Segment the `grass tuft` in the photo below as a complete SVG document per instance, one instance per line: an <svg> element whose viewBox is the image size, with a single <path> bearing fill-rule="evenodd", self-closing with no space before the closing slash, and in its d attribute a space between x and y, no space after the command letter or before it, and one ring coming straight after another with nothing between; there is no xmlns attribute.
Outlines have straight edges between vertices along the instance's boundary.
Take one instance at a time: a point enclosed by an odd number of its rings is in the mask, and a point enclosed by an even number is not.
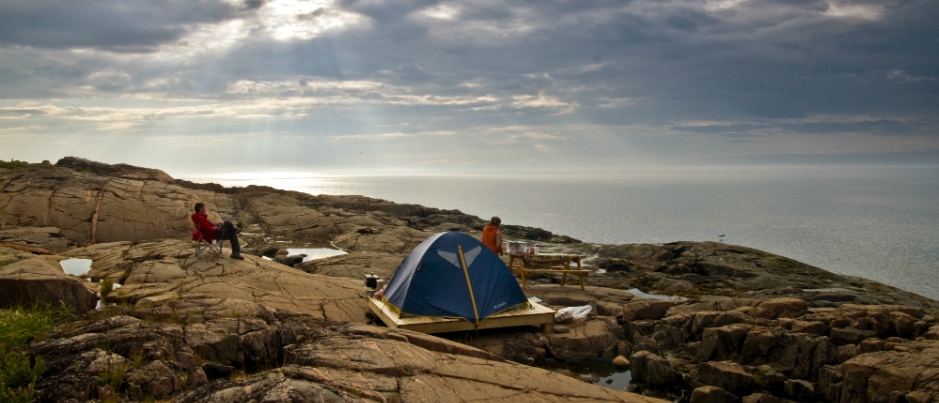
<svg viewBox="0 0 939 403"><path fill-rule="evenodd" d="M27 307L18 307L7 310L0 310L0 348L7 349L18 347L28 347L29 342L40 337L53 327L66 322L75 316L63 308L56 308L50 305L35 305Z"/></svg>
<svg viewBox="0 0 939 403"><path fill-rule="evenodd" d="M100 284L100 293L103 299L107 297L114 289L114 283L112 279L108 278L102 280Z"/></svg>
<svg viewBox="0 0 939 403"><path fill-rule="evenodd" d="M106 371L99 373L99 379L102 386L109 386L116 392L124 382L124 377L127 371L127 366L123 365L116 365L111 367Z"/></svg>
<svg viewBox="0 0 939 403"><path fill-rule="evenodd" d="M145 355L142 351L138 350L133 350L130 356L133 368L135 369L140 368L140 367L143 363L145 356Z"/></svg>
<svg viewBox="0 0 939 403"><path fill-rule="evenodd" d="M53 327L66 322L74 316L66 310L54 308L50 305L38 305L27 307L18 307L7 310L0 310L0 401L7 402L30 402L35 400L35 385L46 370L46 364L42 357L33 357L28 353L29 343L34 340L40 338Z"/></svg>
<svg viewBox="0 0 939 403"><path fill-rule="evenodd" d="M238 382L239 381L243 381L247 379L247 375L244 371L240 370L235 370L237 371L233 371L229 377L230 380Z"/></svg>

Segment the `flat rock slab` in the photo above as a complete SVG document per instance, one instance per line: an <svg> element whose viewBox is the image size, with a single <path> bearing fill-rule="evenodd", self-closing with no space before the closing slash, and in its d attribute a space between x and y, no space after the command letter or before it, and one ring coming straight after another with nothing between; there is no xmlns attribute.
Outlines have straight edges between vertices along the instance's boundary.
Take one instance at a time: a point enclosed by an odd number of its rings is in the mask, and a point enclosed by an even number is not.
<svg viewBox="0 0 939 403"><path fill-rule="evenodd" d="M163 240L132 245L127 243L102 244L70 251L70 256L90 258L94 261L90 276L107 277L123 282L123 286L110 294L108 300L114 302L125 301L134 304L143 304L183 299L220 298L237 299L261 304L270 308L307 314L331 322L366 322L367 298L362 281L306 273L277 263L251 256L242 261L224 257L217 259L201 259L194 257L194 250L190 242L174 240Z"/></svg>
<svg viewBox="0 0 939 403"><path fill-rule="evenodd" d="M355 232L345 233L336 237L334 244L343 249L349 251L368 251L398 254L406 254L434 233L403 227L391 228L385 229L372 232Z"/></svg>
<svg viewBox="0 0 939 403"><path fill-rule="evenodd" d="M580 290L579 287L561 287L555 284L531 284L526 292L529 297L534 296L540 298L549 304L557 306L568 306L595 305L600 302L618 305L622 305L635 299L635 295L626 290L622 290L599 287L585 286L584 290Z"/></svg>
<svg viewBox="0 0 939 403"><path fill-rule="evenodd" d="M24 227L2 230L0 230L0 243L10 243L19 244L24 246L49 250L56 252L63 252L69 249L72 245L62 234L60 228L50 227Z"/></svg>
<svg viewBox="0 0 939 403"><path fill-rule="evenodd" d="M394 338L365 338L333 333L319 338L311 343L288 346L285 350L285 360L292 364L272 372L259 375L237 382L223 382L210 384L176 398L180 402L217 402L244 401L293 396L299 393L326 401L477 401L550 402L588 401L601 402L662 402L656 399L588 384L573 378L537 368L458 353L449 353L432 346L427 348L411 343L407 334L396 334Z"/></svg>
<svg viewBox="0 0 939 403"><path fill-rule="evenodd" d="M406 257L406 254L379 252L358 252L354 251L348 254L310 261L297 264L294 268L313 274L318 274L333 277L344 277L362 281L365 275L374 273L387 282L398 267Z"/></svg>

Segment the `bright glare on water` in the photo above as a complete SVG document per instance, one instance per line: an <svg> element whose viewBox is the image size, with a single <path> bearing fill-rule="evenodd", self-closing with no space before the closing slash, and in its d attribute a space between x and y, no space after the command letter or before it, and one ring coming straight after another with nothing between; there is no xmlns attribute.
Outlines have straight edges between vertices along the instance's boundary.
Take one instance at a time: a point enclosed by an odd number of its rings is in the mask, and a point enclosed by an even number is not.
<svg viewBox="0 0 939 403"><path fill-rule="evenodd" d="M60 265L62 266L64 272L71 275L76 276L81 276L85 275L90 271L93 261L90 259L84 259L71 258L60 261Z"/></svg>
<svg viewBox="0 0 939 403"><path fill-rule="evenodd" d="M504 223L533 226L593 243L664 243L676 241L719 241L722 233L724 242L751 247L786 256L836 273L869 278L939 300L939 186L939 165L913 166L874 166L724 167L632 173L594 177L553 176L531 177L410 176L332 177L298 173L284 174L234 174L213 178L190 178L200 182L216 182L228 186L262 185L314 194L357 194L403 203L458 210L484 218L498 214Z"/></svg>
<svg viewBox="0 0 939 403"><path fill-rule="evenodd" d="M346 254L346 252L337 249L323 248L287 248L288 255L295 255L304 254L307 256L303 258L303 262Z"/></svg>

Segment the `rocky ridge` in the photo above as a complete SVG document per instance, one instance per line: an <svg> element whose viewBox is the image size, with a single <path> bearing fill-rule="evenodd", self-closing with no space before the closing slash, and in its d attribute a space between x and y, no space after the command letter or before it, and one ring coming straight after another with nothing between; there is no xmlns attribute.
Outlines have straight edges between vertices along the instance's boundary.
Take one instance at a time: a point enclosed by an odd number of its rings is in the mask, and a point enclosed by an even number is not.
<svg viewBox="0 0 939 403"><path fill-rule="evenodd" d="M3 295L37 285L54 286L47 299L32 291L2 306L31 302L62 302L82 317L33 342L31 354L43 358L49 367L35 390L40 401L131 401L170 398L183 401L248 401L255 400L338 401L491 400L505 398L520 401L655 401L632 393L597 387L569 377L512 362L472 347L432 336L366 325L366 294L359 277L312 275L253 255L242 261L223 258L196 259L190 241L188 216L192 203L204 201L219 221L223 216L238 225L249 249L259 253L270 246L340 244L358 261L397 266L404 254L436 230L477 225L484 221L458 212L407 206L361 197L320 197L256 187L220 192L158 178L138 179L123 166L117 176L103 176L85 169L48 168L0 169L0 279ZM71 257L93 261L85 279L64 274L58 263ZM106 293L99 287L101 279L121 286ZM92 309L100 291L104 307ZM110 175L116 171L99 167L98 172Z"/></svg>
<svg viewBox="0 0 939 403"><path fill-rule="evenodd" d="M524 364L627 361L633 376L630 390L680 400L746 401L929 402L939 399L939 328L934 301L862 279L840 276L765 252L719 243L680 242L662 245L593 245L524 227L506 232L511 238L528 235L555 240L547 249L583 254L587 266L605 269L606 274L589 276L586 288L557 286L557 277L543 276L527 292L554 307L591 305L591 315L547 334L525 328L438 337L370 325L361 278L368 271L388 278L409 250L435 231L452 230L477 233L485 221L456 211L404 205L358 196L315 196L255 186L231 189L132 173L135 167L74 169L57 167L0 170L0 293L46 284L48 300L62 301L83 316L33 343L32 353L50 363L36 391L41 401L134 400L171 397L181 401L418 401L511 399L521 401L653 401L649 397L608 389ZM217 217L233 220L256 255L288 245L336 245L349 254L289 266L251 255L245 260L195 258L188 238L190 205L202 200ZM69 257L94 260L88 277L122 285L104 296L105 307L92 311L85 300L97 301L98 283L63 274L58 262ZM632 288L682 297L665 300L630 292Z"/></svg>

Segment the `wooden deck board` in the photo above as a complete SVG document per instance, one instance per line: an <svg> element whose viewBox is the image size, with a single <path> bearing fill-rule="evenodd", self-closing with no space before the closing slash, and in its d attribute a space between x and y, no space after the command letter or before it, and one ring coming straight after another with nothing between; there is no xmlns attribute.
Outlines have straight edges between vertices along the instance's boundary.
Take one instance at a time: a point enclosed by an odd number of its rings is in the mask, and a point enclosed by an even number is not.
<svg viewBox="0 0 939 403"><path fill-rule="evenodd" d="M473 330L477 328L473 323L462 318L415 316L401 316L387 302L370 297L369 302L369 309L374 313L390 328L401 328L426 333L438 333ZM553 321L555 311L536 303L531 303L532 307L508 311L491 316L480 322L478 329L487 329L520 326L542 326L549 330Z"/></svg>

